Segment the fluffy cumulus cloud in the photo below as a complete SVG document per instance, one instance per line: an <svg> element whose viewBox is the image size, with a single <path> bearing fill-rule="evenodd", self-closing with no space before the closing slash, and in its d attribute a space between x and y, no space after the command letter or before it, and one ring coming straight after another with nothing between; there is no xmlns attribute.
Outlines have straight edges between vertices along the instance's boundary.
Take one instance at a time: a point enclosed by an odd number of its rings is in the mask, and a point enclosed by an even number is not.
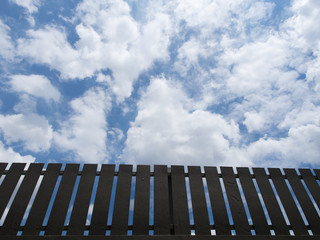
<svg viewBox="0 0 320 240"><path fill-rule="evenodd" d="M35 152L47 151L50 147L53 134L52 128L45 117L30 113L31 114L20 114L4 115L0 115L0 128L3 133L5 139L7 143L17 143L22 142L24 150L29 150Z"/></svg>
<svg viewBox="0 0 320 240"><path fill-rule="evenodd" d="M53 100L54 101L59 101L60 97L60 93L59 92L51 83L45 76L37 75L14 75L10 77L10 80L9 84L10 84L13 91L17 92L26 93L36 97L44 98L47 101Z"/></svg>
<svg viewBox="0 0 320 240"><path fill-rule="evenodd" d="M239 139L239 126L232 121L228 123L222 116L200 109L193 109L192 100L186 96L182 89L173 85L173 83L163 78L155 78L151 83L138 104L138 114L128 133L123 159L125 161L144 163L153 162L167 164L198 164L202 165L227 164L229 158L233 153L233 145L236 145ZM238 162L240 165L245 163Z"/></svg>
<svg viewBox="0 0 320 240"><path fill-rule="evenodd" d="M54 133L54 143L60 150L67 153L71 152L71 161L82 161L95 163L100 162L107 161L107 152L106 148L107 132L106 112L109 107L109 100L104 91L100 89L92 89L87 91L84 95L76 99L72 100L70 104L72 111L70 118L65 121L61 122L61 129Z"/></svg>
<svg viewBox="0 0 320 240"><path fill-rule="evenodd" d="M19 39L18 44L19 53L23 56L28 57L35 63L45 64L61 73L61 77L66 80L71 79L91 77L95 75L98 71L109 69L112 71L112 81L111 86L119 101L121 101L130 96L133 83L142 72L150 68L155 60L162 60L168 58L168 54L169 34L171 30L170 19L168 15L161 13L156 14L147 23L142 24L134 20L130 14L130 8L126 2L120 0L112 1L102 0L96 1L86 0L78 5L74 22L80 22L74 26L79 39L73 46L67 41L67 34L65 30L56 26L50 25L40 29L27 31L27 38L23 38Z"/></svg>
<svg viewBox="0 0 320 240"><path fill-rule="evenodd" d="M16 152L10 147L9 148L5 148L4 144L1 141L0 144L0 162L34 162L35 160L35 158L30 155L23 156Z"/></svg>

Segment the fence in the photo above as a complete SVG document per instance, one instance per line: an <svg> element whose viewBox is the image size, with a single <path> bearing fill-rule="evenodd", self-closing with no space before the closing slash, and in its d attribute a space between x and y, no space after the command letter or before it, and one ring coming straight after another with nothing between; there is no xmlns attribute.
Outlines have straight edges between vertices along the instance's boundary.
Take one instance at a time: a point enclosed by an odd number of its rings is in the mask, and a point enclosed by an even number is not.
<svg viewBox="0 0 320 240"><path fill-rule="evenodd" d="M299 169L299 174L296 169L260 168L252 168L206 167L190 166L186 169L182 166L172 166L156 165L150 171L150 166L138 165L134 171L132 165L100 165L98 169L96 164L47 164L47 165L35 163L27 167L22 163L13 163L9 168L5 162L0 164L0 239L130 239L259 239L320 239L320 225L319 210L320 202L320 169Z"/></svg>

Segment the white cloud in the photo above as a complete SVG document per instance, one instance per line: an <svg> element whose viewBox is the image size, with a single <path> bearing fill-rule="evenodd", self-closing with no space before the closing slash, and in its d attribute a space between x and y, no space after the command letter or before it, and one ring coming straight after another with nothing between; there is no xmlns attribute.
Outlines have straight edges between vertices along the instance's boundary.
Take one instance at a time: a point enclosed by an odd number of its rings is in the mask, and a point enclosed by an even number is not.
<svg viewBox="0 0 320 240"><path fill-rule="evenodd" d="M0 20L0 47L1 45L0 52L0 56L7 60L13 60L14 56L14 45L11 38L9 34L11 29L10 28L10 27L3 23L1 19Z"/></svg>
<svg viewBox="0 0 320 240"><path fill-rule="evenodd" d="M38 11L38 7L41 5L41 1L39 0L9 0L12 2L26 9L29 13L33 13Z"/></svg>
<svg viewBox="0 0 320 240"><path fill-rule="evenodd" d="M11 77L10 75L10 80L9 84L10 84L13 91L19 92L26 93L36 97L44 98L47 101L51 100L55 101L59 101L60 97L60 93L59 92L51 83L45 76L39 75L12 75Z"/></svg>
<svg viewBox="0 0 320 240"><path fill-rule="evenodd" d="M35 25L35 21L32 15L34 13L38 12L38 8L39 8L41 4L41 0L9 0L12 2L22 7L26 10L27 19L30 25L33 26Z"/></svg>
<svg viewBox="0 0 320 240"><path fill-rule="evenodd" d="M50 149L53 132L52 134L52 128L49 124L46 118L33 113L28 114L0 115L0 128L3 133L5 141L10 144L13 143L18 143L21 141L25 150L29 150L35 152L41 152Z"/></svg>
<svg viewBox="0 0 320 240"><path fill-rule="evenodd" d="M71 160L76 161L94 162L94 163L106 161L107 157L106 143L107 137L107 131L106 112L110 106L109 105L109 100L104 91L100 89L90 89L81 97L71 101L72 114L68 120L61 123L61 129L54 133L54 142L59 149L66 152L71 151L73 155Z"/></svg>
<svg viewBox="0 0 320 240"><path fill-rule="evenodd" d="M168 15L159 13L143 25L137 22L131 17L129 5L122 1L112 1L100 0L98 1L86 0L77 6L76 16L82 22L75 27L79 39L72 47L68 41L65 31L53 26L47 26L42 29L27 31L27 38L21 38L18 42L18 48L19 52L22 56L29 57L34 63L47 64L50 68L58 70L61 74L61 77L66 80L79 78L92 77L101 70L106 69L111 69L114 81L110 85L120 102L131 95L132 85L141 72L145 71L150 68L155 60L163 60L168 58L168 49L171 27L171 22Z"/></svg>
<svg viewBox="0 0 320 240"><path fill-rule="evenodd" d="M29 58L36 63L47 64L50 68L59 70L63 78L70 78L83 77L87 76L80 71L82 66L76 61L79 57L77 51L73 49L71 45L67 41L67 37L64 31L61 29L56 28L52 26L46 26L45 28L36 30L28 30L27 33L28 39L18 39L18 51L21 56L24 56Z"/></svg>
<svg viewBox="0 0 320 240"><path fill-rule="evenodd" d="M228 159L234 154L233 145L237 143L239 139L239 130L237 124L225 121L221 115L214 114L200 109L196 110L192 108L192 102L179 87L174 86L168 80L162 79L153 79L150 85L138 103L138 114L127 134L126 146L122 159L127 162L152 163L154 162L164 164L219 165L228 163ZM244 164L244 162L239 162L238 165Z"/></svg>
<svg viewBox="0 0 320 240"><path fill-rule="evenodd" d="M305 126L300 126L296 128L291 128L288 133L288 137L277 140L273 139L262 139L249 145L245 152L246 157L253 160L257 166L271 167L276 165L278 167L298 166L302 164L306 164L317 165L319 161L320 147L320 127L315 125L307 125Z"/></svg>
<svg viewBox="0 0 320 240"><path fill-rule="evenodd" d="M28 155L23 156L16 152L10 147L9 148L5 148L4 144L0 141L0 162L34 162L35 160L34 156Z"/></svg>
<svg viewBox="0 0 320 240"><path fill-rule="evenodd" d="M264 121L261 115L255 112L246 112L245 114L245 118L246 118L244 122L243 122L246 126L248 130L249 133L262 129L264 125Z"/></svg>

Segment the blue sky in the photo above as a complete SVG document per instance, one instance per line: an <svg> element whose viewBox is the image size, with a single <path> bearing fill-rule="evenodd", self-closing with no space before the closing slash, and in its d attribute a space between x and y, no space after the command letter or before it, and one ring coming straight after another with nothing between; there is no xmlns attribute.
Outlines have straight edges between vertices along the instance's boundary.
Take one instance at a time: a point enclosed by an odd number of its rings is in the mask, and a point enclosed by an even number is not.
<svg viewBox="0 0 320 240"><path fill-rule="evenodd" d="M55 1L31 0L1 0L0 8L0 162L66 162L189 165L307 167L320 168L320 29L317 24L320 20L320 4L318 0L280 1L264 0L138 1L81 0Z"/></svg>

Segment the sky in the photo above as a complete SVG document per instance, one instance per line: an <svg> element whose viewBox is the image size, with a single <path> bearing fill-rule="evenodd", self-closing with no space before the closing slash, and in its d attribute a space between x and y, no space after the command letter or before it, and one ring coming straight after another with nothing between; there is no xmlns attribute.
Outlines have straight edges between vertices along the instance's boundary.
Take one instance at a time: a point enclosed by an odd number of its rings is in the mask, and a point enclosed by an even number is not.
<svg viewBox="0 0 320 240"><path fill-rule="evenodd" d="M320 27L320 1L316 0L213 0L185 1L138 0L0 0L0 162L50 162L105 163L230 166L297 167L320 168Z"/></svg>

